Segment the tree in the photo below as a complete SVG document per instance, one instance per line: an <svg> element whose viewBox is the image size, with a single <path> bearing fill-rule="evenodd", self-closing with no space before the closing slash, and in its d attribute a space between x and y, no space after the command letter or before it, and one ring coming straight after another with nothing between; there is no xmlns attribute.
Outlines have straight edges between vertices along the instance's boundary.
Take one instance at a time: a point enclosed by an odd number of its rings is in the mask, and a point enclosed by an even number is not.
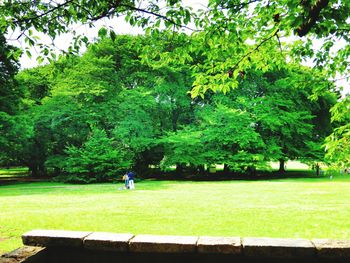
<svg viewBox="0 0 350 263"><path fill-rule="evenodd" d="M18 74L16 76L16 80L20 89L23 91L23 95L26 99L26 103L41 104L41 100L46 97L50 95L52 85L51 81L53 80L54 69L53 65L45 65L47 66L42 66L31 69L23 70Z"/></svg>
<svg viewBox="0 0 350 263"><path fill-rule="evenodd" d="M18 57L20 53L20 50L14 47L7 44L4 35L0 32L0 88L0 111L11 115L15 114L18 110L18 106L22 95L22 91L17 87L14 78L15 75L18 71Z"/></svg>
<svg viewBox="0 0 350 263"><path fill-rule="evenodd" d="M312 89L307 83L301 84L298 82L311 73L307 68L289 65L289 70L275 71L263 73L259 71L253 71L247 72L245 79L241 81L239 87L225 96L214 96L212 100L216 103L222 103L231 107L247 111L252 115L251 120L252 124L261 137L265 146L263 152L264 160L280 161L280 171L284 173L284 161L291 159L297 159L308 162L315 161L319 161L324 159L324 152L321 146L324 138L332 132L332 128L330 124L330 119L329 110L336 101L335 94L329 90L322 95L312 99L314 85Z"/></svg>
<svg viewBox="0 0 350 263"><path fill-rule="evenodd" d="M160 134L160 129L158 121L157 123L158 118L156 116L156 101L149 91L140 88L132 90L124 90L117 99L120 102L118 108L118 119L114 124L115 126L112 132L113 136L123 144L128 149L134 154L134 170L140 174L147 172L148 165L158 161L159 157L154 154L158 145L157 138Z"/></svg>
<svg viewBox="0 0 350 263"><path fill-rule="evenodd" d="M30 167L31 172L36 175L46 173L46 169L53 170L57 174L63 171L61 163L65 161L67 154L65 150L68 145L80 148L86 142L91 126L105 131L108 137L121 144L133 153L130 157L136 171L145 172L150 164L158 164L163 156L162 146L157 140L164 132L187 120L187 110L191 105L191 99L186 93L190 88L189 73L182 69L172 69L168 67L154 69L141 63L138 46L149 39L142 37L118 36L113 40L105 38L98 43L91 45L86 53L81 57L68 56L50 65L21 72L17 77L19 84L25 91L27 106L26 114L32 119L32 132L30 141L25 148L28 156L21 162ZM48 83L42 96L33 95L31 91L40 90L43 83ZM40 77L44 71L50 75Z"/></svg>
<svg viewBox="0 0 350 263"><path fill-rule="evenodd" d="M34 45L37 40L30 29L34 29L55 38L60 34L68 32L71 25L79 22L91 25L96 21L103 18L111 18L126 14L126 20L131 24L153 29L153 32L157 32L157 27L164 26L170 30L186 28L196 33L198 29L203 32L202 37L211 41L206 41L209 46L219 45L220 49L209 51L217 69L219 65L223 66L221 73L225 73L224 68L229 69L236 73L259 60L265 61L265 55L260 48L273 42L273 45L280 46L282 51L288 51L300 58L314 55L319 66L328 65L332 72L336 70L343 72L349 69L346 60L350 54L347 45L332 56L332 48L335 39L349 41L347 34L349 30L347 21L350 7L348 1L324 0L318 0L313 2L305 1L299 2L295 0L272 1L248 0L232 0L228 1L216 0L209 1L207 8L194 12L188 7L184 6L180 0L165 0L165 8L160 8L159 0L137 0L133 1L127 0L116 1L102 0L95 2L84 0L68 0L61 2L40 0L28 2L5 0L1 7L0 30L6 34L9 29L20 28L20 37L24 37L29 45ZM306 38L306 41L295 41L295 45L280 45L282 37L287 37L292 35ZM320 51L315 51L311 43L313 37L324 40ZM79 48L79 44L88 40L78 35L72 44L72 49ZM235 59L222 60L221 54L226 56L235 55ZM255 44L247 46L246 41L253 36ZM46 46L42 46L42 52L47 54L50 49ZM189 22L195 22L196 28L189 28ZM108 30L102 29L99 35L106 35ZM196 44L196 49L201 50L203 45ZM337 63L332 66L328 62L333 60ZM111 33L111 37L115 37L115 33Z"/></svg>
<svg viewBox="0 0 350 263"><path fill-rule="evenodd" d="M131 1L127 0L114 1L104 0L97 1L77 0L67 0L62 2L38 0L28 2L5 0L0 7L0 31L5 34L12 30L19 29L19 38L23 38L28 46L38 45L43 56L47 56L50 52L55 59L51 46L40 44L33 30L44 33L53 38L69 31L72 24L80 22L92 26L95 21L104 18L111 18L126 14L126 19L130 24L144 27L146 32L158 37L160 28L165 28L169 39L175 30L186 29L193 33L191 44L162 53L161 59L165 60L182 58L182 62L191 60L191 53L206 57L192 67L194 78L192 96L202 95L208 90L225 92L238 87L240 77L253 68L266 72L273 69L280 69L287 58L296 62L311 58L318 68L327 70L322 79L326 80L330 77L334 78L338 72L348 77L349 67L348 59L350 54L348 21L350 12L349 1L326 0L308 1L286 0L263 1L257 0L232 0L228 1L210 0L206 9L194 11L183 6L180 0L165 0L165 8L160 8L161 3L157 0L144 1L140 0ZM86 36L75 36L68 53L78 50L82 43L88 43ZM101 37L109 34L113 40L116 36L113 31L103 28L98 32ZM313 38L321 41L320 49L313 45ZM336 42L345 44L339 48L333 47ZM293 36L297 40L282 42L286 38L291 39ZM195 28L190 28L191 21L195 23ZM348 138L346 133L342 133L343 138Z"/></svg>
<svg viewBox="0 0 350 263"><path fill-rule="evenodd" d="M110 94L108 107L116 108L120 110L111 114L104 114L104 119L115 125L112 132L114 136L130 147L134 154L134 169L142 173L146 172L149 165L158 165L164 154L163 145L158 140L163 134L170 130L176 130L179 126L190 122L192 113L191 97L186 93L190 90L192 81L189 67L179 63L175 65L168 64L164 65L150 63L147 58L142 57L142 50L152 46L158 46L158 54L171 47L176 47L178 42L170 43L161 39L142 36L133 37L129 36L118 36L113 39L104 38L97 44L91 47L90 52L98 56L112 56L116 70L114 74L118 80L118 85L123 88L119 95Z"/></svg>
<svg viewBox="0 0 350 263"><path fill-rule="evenodd" d="M16 140L20 141L25 140L26 135L25 134L26 129L23 129L23 133L21 133L21 128L23 128L24 123L15 116L20 111L20 102L24 92L17 86L14 77L18 70L18 63L17 61L20 51L12 46L8 45L4 36L0 30L0 165L12 165L17 163L16 155L18 154L19 143L16 142Z"/></svg>
<svg viewBox="0 0 350 263"><path fill-rule="evenodd" d="M82 107L70 96L58 95L44 101L43 105L37 106L31 109L29 113L33 116L34 133L31 142L28 146L27 160L26 163L32 171L36 170L39 172L32 172L33 175L41 175L47 173L47 169L54 170L54 174L59 174L62 169L60 162L66 158L66 154L65 150L68 145L79 147L86 141L91 131L89 123L92 120L89 117L89 111Z"/></svg>
<svg viewBox="0 0 350 263"><path fill-rule="evenodd" d="M334 122L338 124L338 126L331 135L329 135L326 139L327 156L330 162L343 168L348 168L350 164L350 116L349 109L350 101L349 96L336 105L332 108L332 118Z"/></svg>
<svg viewBox="0 0 350 263"><path fill-rule="evenodd" d="M235 107L232 105L228 107L223 105L218 104L213 110L205 111L201 113L203 121L203 142L205 146L205 153L208 164L214 164L219 163L226 164L231 170L246 171L252 167L259 168L264 167L266 160L262 154L265 147L264 143L260 135L256 130L254 126L254 120L249 112Z"/></svg>
<svg viewBox="0 0 350 263"><path fill-rule="evenodd" d="M130 156L131 152L120 144L116 143L112 139L108 138L105 131L93 128L90 136L86 142L81 147L69 146L66 151L67 155L68 155L65 161L61 162L62 170L68 175L63 178L64 181L69 182L88 183L105 181L114 177L120 172L124 172L131 167L131 162L132 158Z"/></svg>
<svg viewBox="0 0 350 263"><path fill-rule="evenodd" d="M226 168L233 170L247 170L255 168L264 168L267 161L301 158L308 159L323 155L320 149L322 138L329 134L329 117L327 113L331 102L325 96L317 95L312 102L309 98L317 87L324 89L325 84L314 85L311 90L309 83L303 83L303 79L318 72L298 67L292 64L284 65L282 69L264 73L253 68L240 79L238 88L225 95L208 91L204 99L198 98L192 101L188 94L192 80L190 67L179 61L166 64L159 64L149 61L145 64L138 46L156 45L161 54L162 49L177 48L174 42L172 48L167 41L150 40L146 37L117 36L114 40L106 38L91 46L82 57L65 57L51 65L44 71L42 67L22 72L17 78L24 90L35 89L35 85L42 85L39 77L42 72L51 71L47 95L36 103L31 92L24 92L29 99L27 114L32 121L32 133L27 148L27 157L24 163L29 166L33 173L42 174L48 169L58 174L63 171L63 164L68 157L67 146L82 150L90 135L92 127L104 131L109 139L131 152L130 161L139 173L144 174L150 165L160 165L165 168L175 165L180 169L185 166L201 170L205 164L224 163ZM194 60L204 60L203 56L198 59L193 53ZM317 123L322 123L320 128L315 129ZM94 176L90 173L89 180L93 180ZM333 93L329 92L330 99Z"/></svg>
<svg viewBox="0 0 350 263"><path fill-rule="evenodd" d="M161 165L165 168L172 165L179 164L183 166L190 166L200 168L205 165L216 164L226 164L233 170L245 170L252 166L259 167L267 161L263 159L262 151L264 144L259 134L255 131L251 117L247 112L222 105L207 105L203 108L197 109L197 117L194 123L185 127L177 132L171 133L164 137L165 151L165 155Z"/></svg>
<svg viewBox="0 0 350 263"><path fill-rule="evenodd" d="M29 144L32 137L33 131L33 127L30 120L26 115L22 114L14 115L10 115L4 112L0 112L0 166L15 166L24 164L23 160L27 159L26 153L26 149Z"/></svg>
<svg viewBox="0 0 350 263"><path fill-rule="evenodd" d="M207 163L207 161L203 155L204 151L204 146L202 140L202 132L194 127L184 127L184 128L175 132L171 132L165 135L161 141L164 146L164 156L160 163L160 165L163 170L167 170L171 166L176 165L177 173L182 173L184 167L188 166L193 167L200 167Z"/></svg>

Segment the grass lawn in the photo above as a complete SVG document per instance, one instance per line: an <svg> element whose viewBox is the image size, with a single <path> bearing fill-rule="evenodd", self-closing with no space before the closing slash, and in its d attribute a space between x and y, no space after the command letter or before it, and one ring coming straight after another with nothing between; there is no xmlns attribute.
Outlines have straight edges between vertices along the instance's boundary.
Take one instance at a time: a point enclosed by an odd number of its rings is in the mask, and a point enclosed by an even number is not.
<svg viewBox="0 0 350 263"><path fill-rule="evenodd" d="M12 167L8 169L4 168L0 168L0 178L5 177L10 177L27 176L28 174L28 168L22 167Z"/></svg>
<svg viewBox="0 0 350 263"><path fill-rule="evenodd" d="M22 183L14 185L0 186L0 254L21 246L20 235L31 229L55 229L101 231L139 234L143 233L156 234L183 235L240 236L252 236L350 239L350 176L346 177L324 178L310 178L257 181L186 182L173 181L149 181L137 182L135 191L117 190L122 184L69 185L57 183Z"/></svg>

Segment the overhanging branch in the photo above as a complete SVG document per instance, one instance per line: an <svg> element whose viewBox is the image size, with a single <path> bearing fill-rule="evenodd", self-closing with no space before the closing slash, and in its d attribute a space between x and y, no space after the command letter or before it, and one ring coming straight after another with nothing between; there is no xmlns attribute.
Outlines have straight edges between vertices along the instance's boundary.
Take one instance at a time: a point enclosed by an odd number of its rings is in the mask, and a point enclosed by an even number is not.
<svg viewBox="0 0 350 263"><path fill-rule="evenodd" d="M20 19L14 21L14 24L20 24L24 22L30 22L34 20L38 19L47 15L63 7L68 5L74 1L75 0L69 0L65 2L54 7L50 9L45 12L35 16L26 18Z"/></svg>
<svg viewBox="0 0 350 263"><path fill-rule="evenodd" d="M258 50L262 45L271 39L278 35L279 29L276 29L276 30L273 34L268 37L264 39L253 49L247 53L243 56L241 58L230 70L232 72L237 68L242 61L254 52Z"/></svg>
<svg viewBox="0 0 350 263"><path fill-rule="evenodd" d="M308 34L308 33L311 29L316 23L319 18L320 12L328 5L329 1L330 0L318 0L310 9L309 14L307 18L300 27L296 29L296 31L299 37L302 37Z"/></svg>

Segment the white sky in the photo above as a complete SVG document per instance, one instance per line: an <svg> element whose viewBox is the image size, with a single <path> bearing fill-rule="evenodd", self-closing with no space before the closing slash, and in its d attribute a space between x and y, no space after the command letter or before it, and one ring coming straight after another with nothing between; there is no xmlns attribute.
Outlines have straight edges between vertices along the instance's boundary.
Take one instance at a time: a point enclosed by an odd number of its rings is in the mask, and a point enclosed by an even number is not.
<svg viewBox="0 0 350 263"><path fill-rule="evenodd" d="M86 25L79 25L73 28L76 32L77 35L83 35L88 37L91 42L98 37L98 30L102 27L113 27L113 28L117 34L131 34L135 35L139 34L143 34L143 30L140 28L130 26L129 24L125 22L124 17L119 17L112 20L107 19L98 21L95 23L95 27L91 28ZM20 64L22 69L35 67L39 65L36 59L39 55L39 51L34 48L31 48L31 52L32 56L30 59L24 51L20 59ZM54 42L58 54L62 50L67 50L71 43L73 38L73 34L69 33L70 34L63 34L57 37ZM36 33L34 34L40 37L40 42L47 44L51 43L51 39L42 33ZM12 44L19 47L24 46L23 39L20 41L14 41ZM81 50L82 54L86 49L84 46Z"/></svg>
<svg viewBox="0 0 350 263"><path fill-rule="evenodd" d="M95 23L95 27L91 28L87 26L83 25L78 25L72 28L78 34L87 36L92 42L98 35L98 31L102 26L107 27L112 27L117 34L143 34L142 28L133 27L126 23L123 17L111 19L101 19ZM39 64L36 60L39 54L33 47L31 50L32 56L30 59L25 53L21 56L20 61L21 67L22 69L35 67ZM54 43L57 48L57 53L59 53L59 50L67 50L70 44L74 34L65 34L57 37ZM187 0L183 2L188 6L190 6L195 9L202 8L207 5L207 0L200 1L198 0ZM338 87L344 87L343 94L350 94L350 83L345 79L335 82ZM35 33L40 37L40 41L46 44L52 43L51 42L50 38L41 33L41 34ZM19 41L12 41L11 44L20 47L25 45ZM335 49L338 49L345 44L343 43L335 43ZM307 62L306 65L312 67L312 62ZM337 76L336 79L342 78L342 76ZM19 34L16 31L14 35L15 36ZM84 53L85 48L80 51Z"/></svg>

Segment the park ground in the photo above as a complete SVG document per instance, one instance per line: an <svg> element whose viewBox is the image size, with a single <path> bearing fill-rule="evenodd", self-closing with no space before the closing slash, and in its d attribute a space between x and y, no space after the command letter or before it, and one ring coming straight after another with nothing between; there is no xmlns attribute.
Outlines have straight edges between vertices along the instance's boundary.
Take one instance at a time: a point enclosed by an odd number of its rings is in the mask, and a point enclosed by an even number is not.
<svg viewBox="0 0 350 263"><path fill-rule="evenodd" d="M146 180L137 182L135 190L120 190L122 183L95 184L89 185L72 185L50 182L20 183L0 186L0 254L21 246L20 235L27 231L34 229L55 229L97 231L140 234L187 235L277 237L302 238L323 238L350 239L350 175L339 175L332 178L325 176L321 178L298 178L286 179L213 181L209 182L179 181L164 181Z"/></svg>

